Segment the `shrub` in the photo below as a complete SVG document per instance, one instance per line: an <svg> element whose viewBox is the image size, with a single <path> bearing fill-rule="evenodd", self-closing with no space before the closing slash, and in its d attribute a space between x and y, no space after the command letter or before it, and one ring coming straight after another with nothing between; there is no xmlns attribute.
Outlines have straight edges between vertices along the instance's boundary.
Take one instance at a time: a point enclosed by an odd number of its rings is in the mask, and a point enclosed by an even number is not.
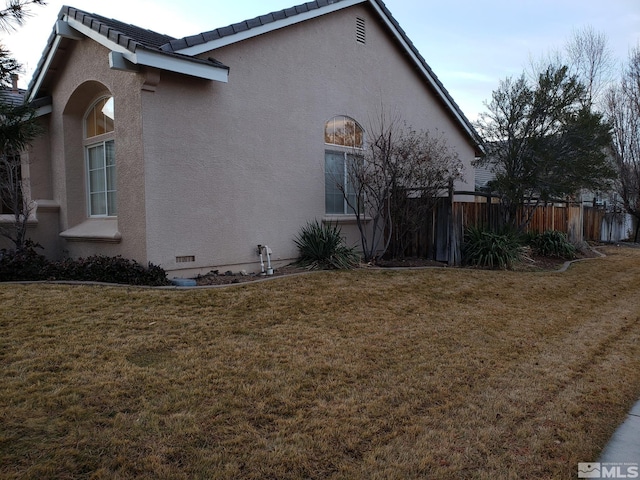
<svg viewBox="0 0 640 480"><path fill-rule="evenodd" d="M536 253L545 256L562 258L567 259L573 259L576 255L576 247L569 242L565 234L561 232L553 230L549 230L542 233L535 235L530 239L529 243Z"/></svg>
<svg viewBox="0 0 640 480"><path fill-rule="evenodd" d="M30 243L21 251L13 251L1 250L0 255L0 281L26 281L51 280L93 281L134 285L160 286L169 284L165 271L160 267L149 263L147 268L132 260L125 259L119 256L111 257L100 255L77 259L69 259L58 262L49 262L46 258L35 251L37 245Z"/></svg>
<svg viewBox="0 0 640 480"><path fill-rule="evenodd" d="M357 266L359 262L359 256L354 247L347 247L344 242L341 236L341 230L337 225L327 224L322 224L316 220L309 223L303 228L298 236L294 241L299 251L299 258L297 264L312 269L348 269Z"/></svg>
<svg viewBox="0 0 640 480"><path fill-rule="evenodd" d="M508 269L522 260L523 248L516 233L508 231L500 233L495 233L475 227L469 227L465 232L464 241L462 247L462 254L464 262L469 265L482 267Z"/></svg>
<svg viewBox="0 0 640 480"><path fill-rule="evenodd" d="M44 256L40 255L35 248L42 248L28 239L23 249L18 251L3 249L0 252L0 281L34 281L47 279L50 273L51 266Z"/></svg>
<svg viewBox="0 0 640 480"><path fill-rule="evenodd" d="M85 258L69 259L57 263L54 274L56 279L63 280L94 281L112 283L135 285L160 286L169 284L165 271L160 267L149 263L147 268L133 260L126 259L120 256L111 257L102 255L96 255Z"/></svg>

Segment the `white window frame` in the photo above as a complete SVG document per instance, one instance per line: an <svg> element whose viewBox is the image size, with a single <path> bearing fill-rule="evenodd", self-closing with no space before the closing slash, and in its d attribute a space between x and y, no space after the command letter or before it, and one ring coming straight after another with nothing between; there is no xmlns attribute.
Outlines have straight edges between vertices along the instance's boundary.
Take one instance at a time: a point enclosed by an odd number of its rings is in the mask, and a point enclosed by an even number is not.
<svg viewBox="0 0 640 480"><path fill-rule="evenodd" d="M344 115L336 115L325 123L325 164L324 168L325 176L325 215L338 215L351 216L356 215L355 210L349 206L349 203L341 191L343 203L343 209L339 212L329 212L327 208L327 198L329 182L333 180L329 177L327 170L327 155L333 155L342 156L342 180L341 184L345 186L349 189L350 185L348 171L349 157L356 157L363 151L364 145L364 130L358 122L351 117ZM335 122L338 119L351 122L360 130L359 135L361 144L356 144L355 140L357 137L354 130L354 139L350 145L344 144L339 144L327 142L327 127L331 122ZM353 197L353 202L355 205L355 199L356 191L346 194ZM339 191L339 187L335 186L333 188Z"/></svg>
<svg viewBox="0 0 640 480"><path fill-rule="evenodd" d="M85 185L87 208L87 215L91 218L117 217L117 188L115 156L115 129L92 137L87 137L87 120L89 115L93 113L95 108L98 103L106 99L112 99L108 103L111 109L109 111L113 116L113 97L109 96L102 96L92 103L85 114L83 121L83 131L85 159L85 170L86 174ZM101 147L103 153L101 164L96 168L91 169L91 152ZM92 204L92 197L97 194L102 194L104 197L102 201L104 205L104 212L95 213ZM103 190L94 191L92 187L92 173L99 172L102 178ZM113 154L110 165L107 158L108 149L106 144L112 144L111 151ZM113 171L110 176L109 170Z"/></svg>
<svg viewBox="0 0 640 480"><path fill-rule="evenodd" d="M86 177L87 205L88 216L94 218L101 217L113 217L117 216L117 192L115 176L115 142L112 138L85 146L87 179ZM104 213L94 213L92 205L92 198L96 195L103 195ZM102 149L102 157L100 165L96 168L91 169L91 151L101 147ZM91 177L93 172L98 172L101 177L102 185L105 187L101 190L92 191L92 182ZM113 144L112 149L113 155L112 164L108 164L107 154L108 152L107 144ZM110 169L114 171L110 176Z"/></svg>

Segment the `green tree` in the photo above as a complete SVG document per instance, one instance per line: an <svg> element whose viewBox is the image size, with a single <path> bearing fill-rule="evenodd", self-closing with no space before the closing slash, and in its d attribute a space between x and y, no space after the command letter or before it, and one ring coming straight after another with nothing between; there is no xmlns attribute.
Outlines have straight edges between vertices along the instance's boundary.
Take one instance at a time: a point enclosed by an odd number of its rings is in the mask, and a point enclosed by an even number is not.
<svg viewBox="0 0 640 480"><path fill-rule="evenodd" d="M528 81L524 74L517 79L507 78L492 95L492 100L486 104L488 111L481 114L476 127L485 140L487 155L476 162L477 166L489 166L495 175L495 180L490 183L490 188L500 196L505 223L521 231L530 221L535 210L543 202L575 196L582 189L598 190L605 188L615 176L615 171L607 159L606 150L611 140L609 127L600 114L593 111L585 100L585 87L573 76L569 75L567 67L550 65L533 81Z"/></svg>

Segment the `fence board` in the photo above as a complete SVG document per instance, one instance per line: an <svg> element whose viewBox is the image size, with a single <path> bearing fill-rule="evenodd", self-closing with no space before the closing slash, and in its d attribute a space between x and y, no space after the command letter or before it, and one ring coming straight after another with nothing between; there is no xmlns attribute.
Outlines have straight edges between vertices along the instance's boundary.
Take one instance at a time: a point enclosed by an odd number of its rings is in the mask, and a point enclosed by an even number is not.
<svg viewBox="0 0 640 480"><path fill-rule="evenodd" d="M571 242L592 241L600 241L603 234L602 224L606 225L604 208L600 207L592 207L568 203L561 203L542 205L536 209L526 230L528 232L543 232L547 230L555 230L565 233ZM420 228L412 235L404 252L405 256L423 257L443 261L449 261L449 197L440 199L431 213L426 216ZM498 232L502 226L500 204L490 202L492 198L477 197L477 202L454 202L452 216L455 222L453 232L457 245L461 243L465 229L469 227L478 227Z"/></svg>

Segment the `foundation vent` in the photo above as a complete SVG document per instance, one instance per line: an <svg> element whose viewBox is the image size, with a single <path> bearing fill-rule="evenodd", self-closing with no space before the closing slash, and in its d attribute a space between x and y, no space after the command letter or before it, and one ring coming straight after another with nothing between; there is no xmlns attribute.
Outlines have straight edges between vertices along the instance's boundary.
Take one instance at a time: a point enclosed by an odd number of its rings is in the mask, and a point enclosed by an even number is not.
<svg viewBox="0 0 640 480"><path fill-rule="evenodd" d="M365 19L358 17L356 17L356 42L360 44L366 44L366 36Z"/></svg>
<svg viewBox="0 0 640 480"><path fill-rule="evenodd" d="M176 263L184 263L195 262L195 256L177 256L175 259Z"/></svg>

